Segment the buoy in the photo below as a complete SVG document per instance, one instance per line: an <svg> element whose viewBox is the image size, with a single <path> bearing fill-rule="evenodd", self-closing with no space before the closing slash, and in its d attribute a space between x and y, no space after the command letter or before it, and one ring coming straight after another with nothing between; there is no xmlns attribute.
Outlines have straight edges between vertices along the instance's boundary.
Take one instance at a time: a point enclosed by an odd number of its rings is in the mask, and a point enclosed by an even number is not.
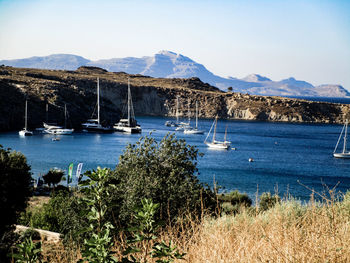
<svg viewBox="0 0 350 263"><path fill-rule="evenodd" d="M249 158L248 160L249 162L253 162L255 160L253 158Z"/></svg>

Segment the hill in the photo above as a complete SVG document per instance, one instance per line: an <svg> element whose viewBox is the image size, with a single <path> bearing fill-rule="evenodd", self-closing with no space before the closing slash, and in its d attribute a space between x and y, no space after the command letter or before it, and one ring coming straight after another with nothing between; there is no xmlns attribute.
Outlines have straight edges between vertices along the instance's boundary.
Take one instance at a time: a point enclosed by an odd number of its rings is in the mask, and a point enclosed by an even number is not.
<svg viewBox="0 0 350 263"><path fill-rule="evenodd" d="M9 66L29 68L51 69L74 70L81 66L96 66L114 72L125 72L129 74L140 74L160 78L186 78L197 77L202 81L226 91L228 87L232 87L233 91L258 95L295 96L338 97L345 97L350 96L350 93L340 85L323 85L316 87L307 82L291 78L278 81L274 81L266 77L263 77L257 74L252 74L242 79L232 77L226 78L221 77L214 74L208 70L202 65L183 55L168 51L161 51L153 56L146 56L139 58L132 57L107 59L94 61L89 60L79 56L64 54L59 54L42 57L33 57L24 59L10 60L1 60L0 63Z"/></svg>

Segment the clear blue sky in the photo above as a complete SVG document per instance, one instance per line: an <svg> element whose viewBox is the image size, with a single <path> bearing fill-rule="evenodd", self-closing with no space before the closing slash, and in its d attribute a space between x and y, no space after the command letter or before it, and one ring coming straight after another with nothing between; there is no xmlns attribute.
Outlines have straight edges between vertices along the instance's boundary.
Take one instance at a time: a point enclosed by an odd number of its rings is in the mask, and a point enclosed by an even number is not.
<svg viewBox="0 0 350 263"><path fill-rule="evenodd" d="M61 53L76 54L92 60L131 56L139 57L152 55L161 50L168 50L183 54L206 66L212 72L221 76L232 76L240 78L252 73L257 73L277 80L291 76L308 81L315 85L322 84L341 84L350 91L350 1L324 0L313 1L283 0L228 1L184 0L173 1L161 0L136 1L132 0L68 0L0 0L0 59L12 59Z"/></svg>

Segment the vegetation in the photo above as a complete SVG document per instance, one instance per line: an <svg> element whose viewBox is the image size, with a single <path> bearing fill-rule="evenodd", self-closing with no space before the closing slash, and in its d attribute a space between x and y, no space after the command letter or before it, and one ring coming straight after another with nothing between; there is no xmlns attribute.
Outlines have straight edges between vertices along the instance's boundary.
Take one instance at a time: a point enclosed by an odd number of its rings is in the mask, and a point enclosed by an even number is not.
<svg viewBox="0 0 350 263"><path fill-rule="evenodd" d="M199 181L196 175L197 171L197 158L201 155L195 147L189 145L183 140L179 140L173 135L167 135L159 142L149 136L143 137L134 145L128 145L126 149L119 159L119 163L116 168L111 178L118 186L110 201L111 204L118 204L114 209L114 216L117 217L120 224L124 225L132 219L132 212L131 208L140 204L142 199L149 199L160 205L156 217L161 219L176 220L177 217L185 213L191 213L194 215L200 215L203 208L213 211L215 207L215 193L207 186L203 186Z"/></svg>
<svg viewBox="0 0 350 263"><path fill-rule="evenodd" d="M5 149L0 144L0 203L2 218L1 216L0 233L0 262L6 262L6 255L9 251L9 249L13 242L11 233L12 227L17 221L19 215L26 207L28 199L31 194L31 177L30 168L24 155L23 154Z"/></svg>
<svg viewBox="0 0 350 263"><path fill-rule="evenodd" d="M273 207L277 204L281 202L281 198L276 194L272 196L271 193L267 192L269 193L263 193L260 197L259 208L260 210L265 211Z"/></svg>
<svg viewBox="0 0 350 263"><path fill-rule="evenodd" d="M222 212L227 213L238 213L242 208L246 208L251 206L252 205L252 201L247 194L243 193L243 194L236 190L226 194L222 194L218 195L218 200L220 201L222 208Z"/></svg>
<svg viewBox="0 0 350 263"><path fill-rule="evenodd" d="M48 173L44 175L43 176L44 183L49 185L50 188L52 184L54 188L58 183L60 183L64 175L64 171L59 169L50 169Z"/></svg>

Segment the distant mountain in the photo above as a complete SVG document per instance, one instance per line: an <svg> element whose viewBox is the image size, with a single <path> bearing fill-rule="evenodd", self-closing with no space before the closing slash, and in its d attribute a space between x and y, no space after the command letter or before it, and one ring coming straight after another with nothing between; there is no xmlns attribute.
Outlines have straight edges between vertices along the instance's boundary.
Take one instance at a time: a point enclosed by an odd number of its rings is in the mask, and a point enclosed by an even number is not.
<svg viewBox="0 0 350 263"><path fill-rule="evenodd" d="M57 54L44 57L33 57L25 59L9 60L1 60L0 64L17 67L37 68L46 69L57 69L74 70L81 66L93 66L100 67L113 72L125 72L131 74L137 74L148 75L153 77L170 78L183 78L198 77L203 81L224 90L231 86L233 91L258 95L298 96L314 96L343 97L350 96L350 93L340 85L322 85L316 87L306 81L297 80L293 77L279 81L273 81L266 77L256 74L251 74L244 78L240 79L232 77L224 78L216 75L209 71L202 65L183 55L168 51L161 51L153 56L146 56L139 58L132 57L107 59L94 61L89 60L79 56L64 54Z"/></svg>

